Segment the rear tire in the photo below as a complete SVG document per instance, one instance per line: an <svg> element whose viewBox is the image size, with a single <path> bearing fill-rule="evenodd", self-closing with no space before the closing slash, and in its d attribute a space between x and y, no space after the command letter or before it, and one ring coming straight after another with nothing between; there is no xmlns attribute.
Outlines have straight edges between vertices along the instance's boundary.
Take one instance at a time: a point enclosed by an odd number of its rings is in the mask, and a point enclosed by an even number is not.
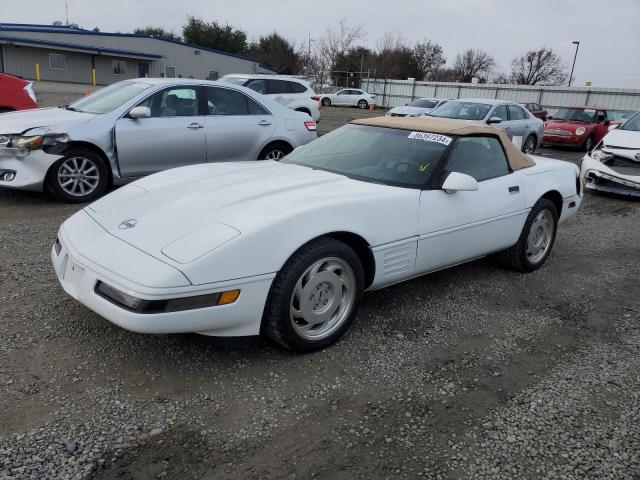
<svg viewBox="0 0 640 480"><path fill-rule="evenodd" d="M331 101L328 97L323 97L321 102L323 106L331 106L332 102Z"/></svg>
<svg viewBox="0 0 640 480"><path fill-rule="evenodd" d="M360 100L358 103L358 108L363 109L367 109L368 107L368 102L365 100Z"/></svg>
<svg viewBox="0 0 640 480"><path fill-rule="evenodd" d="M257 160L274 160L278 161L283 158L290 153L293 149L287 144L283 142L275 142L268 145L262 150L258 156Z"/></svg>
<svg viewBox="0 0 640 480"><path fill-rule="evenodd" d="M93 201L104 194L109 184L109 175L108 168L101 156L88 148L75 147L67 151L64 157L55 162L47 173L45 184L55 199L62 202L71 203L85 203Z"/></svg>
<svg viewBox="0 0 640 480"><path fill-rule="evenodd" d="M331 238L321 238L302 247L289 258L274 280L265 307L262 324L262 332L287 349L299 352L312 352L329 346L342 336L356 316L364 286L364 271L359 257L348 245Z"/></svg>
<svg viewBox="0 0 640 480"><path fill-rule="evenodd" d="M557 228L558 214L556 207L552 201L546 198L541 198L530 211L517 243L508 249L499 253L497 257L504 265L521 272L531 272L540 268L545 262L552 250L555 240Z"/></svg>

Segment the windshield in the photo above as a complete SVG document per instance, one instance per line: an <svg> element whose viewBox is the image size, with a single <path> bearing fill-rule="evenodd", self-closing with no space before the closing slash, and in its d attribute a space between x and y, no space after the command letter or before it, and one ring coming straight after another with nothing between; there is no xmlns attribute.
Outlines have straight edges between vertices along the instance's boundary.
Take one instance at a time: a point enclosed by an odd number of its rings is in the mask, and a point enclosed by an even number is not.
<svg viewBox="0 0 640 480"><path fill-rule="evenodd" d="M596 110L594 109L561 108L553 117L553 120L559 120L576 121L588 123L596 123Z"/></svg>
<svg viewBox="0 0 640 480"><path fill-rule="evenodd" d="M282 163L292 163L339 174L360 180L391 185L412 187L421 186L429 180L436 165L453 139L451 136L397 129L348 124L294 151L284 159Z"/></svg>
<svg viewBox="0 0 640 480"><path fill-rule="evenodd" d="M493 105L481 103L456 101L450 101L439 107L435 110L431 112L432 116L455 119L474 120L483 120Z"/></svg>
<svg viewBox="0 0 640 480"><path fill-rule="evenodd" d="M220 79L221 83L222 82L240 86L242 86L246 83L248 79L246 78L230 76L225 76Z"/></svg>
<svg viewBox="0 0 640 480"><path fill-rule="evenodd" d="M620 127L618 127L622 130L636 131L640 131L640 112L638 112L629 119Z"/></svg>
<svg viewBox="0 0 640 480"><path fill-rule="evenodd" d="M97 91L70 104L67 108L71 110L89 113L102 114L111 112L138 95L143 91L153 86L147 83L132 81L127 81L111 85Z"/></svg>
<svg viewBox="0 0 640 480"><path fill-rule="evenodd" d="M418 99L408 105L408 106L412 107L427 108L434 108L437 106L438 102L437 100L429 99Z"/></svg>

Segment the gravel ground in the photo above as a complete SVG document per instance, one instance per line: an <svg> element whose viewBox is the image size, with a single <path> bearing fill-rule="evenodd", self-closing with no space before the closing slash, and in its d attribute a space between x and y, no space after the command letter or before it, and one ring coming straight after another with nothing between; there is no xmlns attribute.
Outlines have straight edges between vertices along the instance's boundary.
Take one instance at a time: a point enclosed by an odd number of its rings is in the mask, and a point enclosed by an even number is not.
<svg viewBox="0 0 640 480"><path fill-rule="evenodd" d="M640 478L640 326L640 203L612 197L587 195L579 215L561 227L552 257L541 271L525 275L501 269L484 259L367 295L354 325L337 345L312 355L290 355L263 339L216 339L194 335L144 336L120 330L63 294L50 267L49 249L59 224L79 207L54 203L39 194L0 191L0 385L0 478L97 479L255 479L288 478L352 479L356 478L621 479ZM324 109L320 130L324 132L364 113L353 109ZM541 153L578 161L580 153L544 149Z"/></svg>

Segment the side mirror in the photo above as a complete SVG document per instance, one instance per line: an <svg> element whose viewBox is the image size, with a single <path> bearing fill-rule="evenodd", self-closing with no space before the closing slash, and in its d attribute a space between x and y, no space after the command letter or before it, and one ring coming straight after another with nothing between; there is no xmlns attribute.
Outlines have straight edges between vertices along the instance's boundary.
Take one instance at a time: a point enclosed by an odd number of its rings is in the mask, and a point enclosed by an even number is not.
<svg viewBox="0 0 640 480"><path fill-rule="evenodd" d="M502 121L502 119L498 117L492 117L487 120L488 125L489 124L494 124L501 123Z"/></svg>
<svg viewBox="0 0 640 480"><path fill-rule="evenodd" d="M151 118L151 112L149 107L139 106L133 108L129 111L128 116L133 119Z"/></svg>
<svg viewBox="0 0 640 480"><path fill-rule="evenodd" d="M451 172L444 181L442 188L448 195L459 191L477 191L479 187L477 180L469 175L457 172Z"/></svg>

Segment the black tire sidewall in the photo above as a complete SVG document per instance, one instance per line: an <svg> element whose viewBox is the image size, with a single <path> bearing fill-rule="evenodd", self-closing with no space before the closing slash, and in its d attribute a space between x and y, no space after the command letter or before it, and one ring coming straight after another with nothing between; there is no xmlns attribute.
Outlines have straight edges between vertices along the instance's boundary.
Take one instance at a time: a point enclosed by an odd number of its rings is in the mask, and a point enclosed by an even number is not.
<svg viewBox="0 0 640 480"><path fill-rule="evenodd" d="M325 97L324 97L321 102L323 106L331 106L331 100L329 98Z"/></svg>
<svg viewBox="0 0 640 480"><path fill-rule="evenodd" d="M527 136L523 145L523 153L526 153L525 149L527 144L530 140L534 142L533 148L531 153L529 154L532 155L533 155L536 149L536 146L535 139L534 135L530 134L528 137Z"/></svg>
<svg viewBox="0 0 640 480"><path fill-rule="evenodd" d="M558 213L556 207L552 201L546 198L542 198L535 204L528 216L519 241L520 242L521 260L527 271L533 271L539 269L545 263L552 251L554 246L557 232L558 222ZM554 219L554 227L550 245L547 252L543 258L535 264L529 261L526 254L526 245L533 222L538 214L545 209L550 211Z"/></svg>
<svg viewBox="0 0 640 480"><path fill-rule="evenodd" d="M47 188L56 200L68 203L88 203L102 196L107 189L109 176L108 169L102 158L96 153L88 149L80 148L73 148L67 152L49 168L45 181ZM97 187L92 193L80 197L71 195L64 191L57 180L58 171L61 165L70 157L80 157L89 159L97 166L99 174L99 182Z"/></svg>
<svg viewBox="0 0 640 480"><path fill-rule="evenodd" d="M283 143L275 142L277 143L272 143L266 146L259 154L257 160L265 160L267 155L274 150L278 150L283 151L285 155L291 153L292 149L287 145Z"/></svg>
<svg viewBox="0 0 640 480"><path fill-rule="evenodd" d="M360 100L358 103L358 108L363 109L363 110L368 108L368 102L365 100ZM360 106L363 105L365 106Z"/></svg>
<svg viewBox="0 0 640 480"><path fill-rule="evenodd" d="M582 146L582 150L586 152L587 152L592 148L593 144L593 136L591 135L589 135L585 141Z"/></svg>
<svg viewBox="0 0 640 480"><path fill-rule="evenodd" d="M275 339L273 332L266 331L270 336L289 349L300 352L311 352L325 348L334 343L349 327L357 314L364 286L364 271L358 255L347 245L342 242L332 239L321 239L299 249L286 263L274 280L267 303L264 322L276 323L278 332ZM300 277L310 265L319 260L328 257L337 257L347 262L353 271L356 283L356 290L352 309L348 317L338 329L329 336L321 340L311 341L300 337L291 323L290 314L290 304L293 291Z"/></svg>

